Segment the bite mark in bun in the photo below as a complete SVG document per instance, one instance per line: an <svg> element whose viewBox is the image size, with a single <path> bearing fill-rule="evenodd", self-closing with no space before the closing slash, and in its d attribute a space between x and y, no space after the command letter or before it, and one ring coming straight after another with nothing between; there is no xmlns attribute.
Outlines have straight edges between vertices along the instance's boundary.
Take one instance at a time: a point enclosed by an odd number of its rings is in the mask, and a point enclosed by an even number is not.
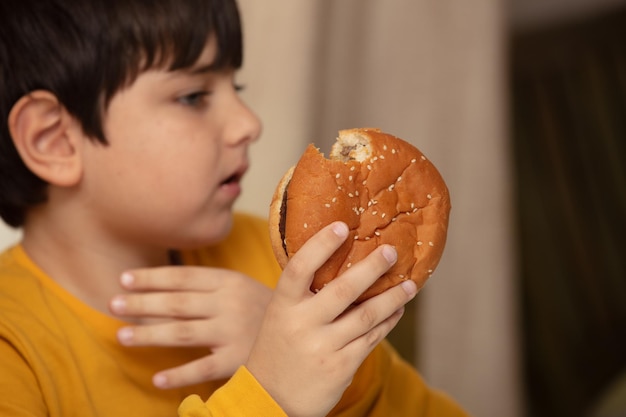
<svg viewBox="0 0 626 417"><path fill-rule="evenodd" d="M401 139L373 128L358 128L340 131L327 159L315 146L309 145L296 165L289 169L277 186L270 207L270 236L277 261L283 268L288 261L312 235L331 222L340 220L346 223L350 230L349 237L337 251L315 274L311 290L317 292L333 279L365 257L378 246L385 243L394 246L399 254L395 265L375 282L356 302L361 302L405 280L411 279L421 288L439 263L446 241L450 204L448 189L437 169L416 147Z"/></svg>

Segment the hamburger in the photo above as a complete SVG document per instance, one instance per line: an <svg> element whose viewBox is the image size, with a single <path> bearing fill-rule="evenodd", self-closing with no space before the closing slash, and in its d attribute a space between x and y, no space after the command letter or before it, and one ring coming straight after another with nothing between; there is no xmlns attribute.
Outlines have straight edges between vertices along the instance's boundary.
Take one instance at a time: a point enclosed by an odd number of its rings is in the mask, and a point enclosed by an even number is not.
<svg viewBox="0 0 626 417"><path fill-rule="evenodd" d="M405 280L411 279L421 288L439 263L446 242L450 205L449 193L446 184L435 166L413 145L399 138L374 128L357 128L340 131L327 159L312 143L308 146L297 163L286 172L274 192L269 213L270 236L276 260L283 267L308 239L323 227L335 221L344 221L350 229L349 236L341 246L315 274L311 287L311 291L318 292L329 282L364 258L382 243L394 246L398 254L397 262L355 301L362 302Z"/></svg>

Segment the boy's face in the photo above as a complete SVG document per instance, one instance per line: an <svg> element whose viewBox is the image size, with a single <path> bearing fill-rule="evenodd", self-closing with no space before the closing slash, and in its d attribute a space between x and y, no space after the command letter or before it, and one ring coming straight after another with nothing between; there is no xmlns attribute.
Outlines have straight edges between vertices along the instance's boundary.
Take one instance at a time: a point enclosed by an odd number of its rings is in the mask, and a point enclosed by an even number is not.
<svg viewBox="0 0 626 417"><path fill-rule="evenodd" d="M233 71L215 71L210 68L216 53L216 42L212 39L193 68L180 71L150 70L140 75L131 86L118 92L112 99L104 119L104 131L110 145L104 146L91 142L84 148L85 172L83 185L89 208L96 217L96 226L114 239L165 248L188 247L215 242L225 237L231 226L233 204L241 191L240 180L248 167L248 146L259 137L261 128L259 120L241 101L235 88Z"/></svg>

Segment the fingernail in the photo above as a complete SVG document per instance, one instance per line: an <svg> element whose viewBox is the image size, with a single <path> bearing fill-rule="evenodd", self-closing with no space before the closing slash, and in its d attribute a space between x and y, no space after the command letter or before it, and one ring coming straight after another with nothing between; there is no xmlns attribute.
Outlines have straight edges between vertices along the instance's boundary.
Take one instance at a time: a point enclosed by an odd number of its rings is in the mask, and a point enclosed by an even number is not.
<svg viewBox="0 0 626 417"><path fill-rule="evenodd" d="M134 281L134 277L129 273L126 272L121 275L120 280L121 284L125 287L131 287Z"/></svg>
<svg viewBox="0 0 626 417"><path fill-rule="evenodd" d="M153 378L153 383L156 387L161 388L167 388L168 386L168 380L166 375L162 374L156 374Z"/></svg>
<svg viewBox="0 0 626 417"><path fill-rule="evenodd" d="M123 313L126 307L126 301L125 297L121 296L117 296L112 299L110 304L111 306L112 311L116 313Z"/></svg>
<svg viewBox="0 0 626 417"><path fill-rule="evenodd" d="M134 330L130 327L126 327L119 329L117 333L118 340L123 344L128 344L132 341L134 334Z"/></svg>
<svg viewBox="0 0 626 417"><path fill-rule="evenodd" d="M396 249L389 245L385 245L382 249L382 253L383 255L390 265L392 265L396 262L397 258L397 254Z"/></svg>
<svg viewBox="0 0 626 417"><path fill-rule="evenodd" d="M346 238L349 232L349 230L346 224L342 222L335 222L332 227L333 232L339 237L342 238Z"/></svg>
<svg viewBox="0 0 626 417"><path fill-rule="evenodd" d="M416 295L417 291L417 286L414 281L410 280L406 280L401 283L402 288L404 289L407 294L408 295L412 297Z"/></svg>

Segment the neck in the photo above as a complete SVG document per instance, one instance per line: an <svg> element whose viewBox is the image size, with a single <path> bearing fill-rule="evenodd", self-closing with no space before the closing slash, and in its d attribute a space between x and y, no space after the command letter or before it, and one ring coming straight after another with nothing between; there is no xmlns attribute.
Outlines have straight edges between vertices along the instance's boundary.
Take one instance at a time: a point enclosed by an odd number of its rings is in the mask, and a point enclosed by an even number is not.
<svg viewBox="0 0 626 417"><path fill-rule="evenodd" d="M165 265L169 263L169 252L164 248L149 248L117 241L109 237L91 231L83 225L41 219L36 216L30 216L24 228L22 244L29 257L50 277L69 292L85 303L105 314L109 314L108 305L112 296L124 292L119 283L119 279L122 273L127 270Z"/></svg>

